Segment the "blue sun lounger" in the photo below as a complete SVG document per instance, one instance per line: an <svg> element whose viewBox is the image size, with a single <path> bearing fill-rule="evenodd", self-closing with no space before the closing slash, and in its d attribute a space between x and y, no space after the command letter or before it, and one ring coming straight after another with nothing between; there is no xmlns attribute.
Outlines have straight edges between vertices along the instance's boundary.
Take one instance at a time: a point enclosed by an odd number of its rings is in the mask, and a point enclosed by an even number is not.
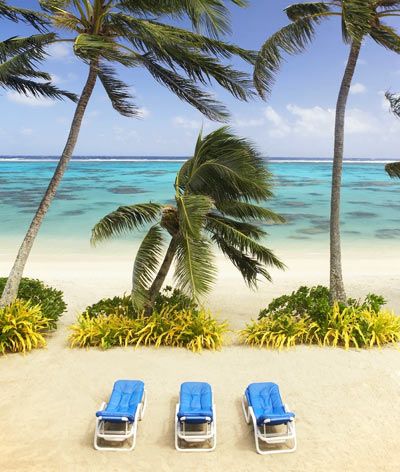
<svg viewBox="0 0 400 472"><path fill-rule="evenodd" d="M217 437L216 428L216 409L213 400L213 394L211 386L207 383L201 382L186 382L181 385L179 402L176 406L175 427L175 446L178 451L185 452L204 452L215 450ZM206 445L206 447L190 447L190 444L197 444ZM205 444L209 441L209 447Z"/></svg>
<svg viewBox="0 0 400 472"><path fill-rule="evenodd" d="M253 422L256 449L259 454L266 454L292 452L296 450L296 445L295 416L282 401L280 394L278 385L270 382L253 383L248 386L243 397L242 404L244 415L247 423ZM260 440L271 447L262 449ZM270 446L286 444L286 448L278 448ZM281 429L276 433L275 429Z"/></svg>
<svg viewBox="0 0 400 472"><path fill-rule="evenodd" d="M98 450L133 450L136 443L137 424L144 416L146 405L146 394L143 381L135 380L117 380L114 385L113 390L108 403L103 402L99 411L96 412L96 423L94 439L94 447ZM117 447L111 444L105 445L100 445L100 440L106 443L121 443L122 447ZM127 448L122 444L127 441Z"/></svg>

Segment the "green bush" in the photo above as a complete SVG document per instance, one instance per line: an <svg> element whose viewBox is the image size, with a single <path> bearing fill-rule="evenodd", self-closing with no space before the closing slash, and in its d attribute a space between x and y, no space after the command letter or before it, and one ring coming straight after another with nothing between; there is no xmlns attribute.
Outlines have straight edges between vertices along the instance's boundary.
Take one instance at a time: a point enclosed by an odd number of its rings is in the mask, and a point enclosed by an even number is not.
<svg viewBox="0 0 400 472"><path fill-rule="evenodd" d="M176 288L175 289L170 286L166 286L164 290L158 295L155 301L154 308L155 311L159 311L166 307L175 307L176 310L198 310L199 307L195 301L181 290Z"/></svg>
<svg viewBox="0 0 400 472"><path fill-rule="evenodd" d="M0 353L4 354L8 352L24 352L32 350L34 348L38 348L46 346L45 334L51 327L52 321L44 316L39 305L32 305L30 301L26 301L17 299L12 304L0 309Z"/></svg>
<svg viewBox="0 0 400 472"><path fill-rule="evenodd" d="M322 286L311 287L303 286L289 295L283 295L273 300L266 309L260 310L259 319L270 316L275 316L292 315L296 317L302 317L306 315L316 322L322 322L324 318L332 312L332 307L330 303L330 297L329 288ZM343 309L347 306L351 306L355 308L369 310L378 313L386 302L383 297L373 294L368 294L363 301L351 298L348 299L346 304L339 304L339 308Z"/></svg>
<svg viewBox="0 0 400 472"><path fill-rule="evenodd" d="M62 314L66 309L66 305L63 299L63 292L51 287L46 286L42 281L36 279L22 278L18 292L18 298L26 301L30 300L32 305L40 305L41 309L42 315L49 320L51 328L55 328L58 320ZM0 278L0 293L2 293L8 278Z"/></svg>
<svg viewBox="0 0 400 472"><path fill-rule="evenodd" d="M298 344L316 344L326 346L340 346L347 349L351 347L360 348L366 348L400 342L400 318L393 313L381 309L385 301L382 297L371 294L366 297L364 301L349 299L349 306L335 304L333 307L329 306L324 314L321 307L325 307L326 293L323 287L318 287L314 290L301 287L308 290L300 290L287 297L281 297L270 304L273 308L258 320L249 324L239 333L242 342L253 346L278 348L289 347ZM320 296L319 301L314 297L317 292ZM307 306L311 307L308 313Z"/></svg>
<svg viewBox="0 0 400 472"><path fill-rule="evenodd" d="M98 346L105 349L115 346L161 346L184 347L195 352L205 349L220 349L223 344L223 338L228 329L226 323L219 322L204 310L177 310L173 307L164 307L159 311L147 317L142 314L134 318L119 314L101 315L94 317L84 314L80 315L76 323L70 327L72 332L69 339L71 347L81 347Z"/></svg>

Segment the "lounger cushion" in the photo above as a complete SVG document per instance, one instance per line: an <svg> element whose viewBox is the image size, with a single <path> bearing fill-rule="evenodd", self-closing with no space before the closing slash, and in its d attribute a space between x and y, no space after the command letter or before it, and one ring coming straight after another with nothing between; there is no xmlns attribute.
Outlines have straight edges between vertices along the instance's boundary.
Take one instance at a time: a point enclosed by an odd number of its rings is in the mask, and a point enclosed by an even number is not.
<svg viewBox="0 0 400 472"><path fill-rule="evenodd" d="M253 383L248 386L245 393L249 406L252 407L257 420L257 424L262 425L266 420L270 420L267 424L272 425L284 424L290 421L295 417L294 413L286 412L281 398L278 385L270 382L264 383Z"/></svg>
<svg viewBox="0 0 400 472"><path fill-rule="evenodd" d="M211 386L207 383L199 382L186 382L181 385L180 394L180 405L178 413L178 419L185 417L188 422L202 421L202 418L208 417L212 419L213 417L212 394Z"/></svg>
<svg viewBox="0 0 400 472"><path fill-rule="evenodd" d="M121 420L122 417L126 417L130 421L134 421L135 415L138 405L142 402L144 391L144 384L142 381L134 380L119 380L115 382L111 396L105 409L101 411L96 411L96 416L101 417L106 420Z"/></svg>

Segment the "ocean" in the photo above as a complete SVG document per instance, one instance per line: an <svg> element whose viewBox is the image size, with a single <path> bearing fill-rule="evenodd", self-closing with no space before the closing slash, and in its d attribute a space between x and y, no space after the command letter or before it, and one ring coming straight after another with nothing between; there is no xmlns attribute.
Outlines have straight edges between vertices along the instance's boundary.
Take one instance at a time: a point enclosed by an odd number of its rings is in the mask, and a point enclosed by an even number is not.
<svg viewBox="0 0 400 472"><path fill-rule="evenodd" d="M166 203L172 200L174 193L173 184L175 176L185 158L147 157L82 157L73 158L40 232L40 239L63 240L89 242L91 229L100 218L119 206L151 201ZM329 212L331 163L329 159L304 158L300 159L270 158L265 161L274 178L274 197L265 205L286 218L286 225L268 225L269 245L281 246L308 243L326 245L329 239ZM344 164L342 200L342 237L344 242L361 244L382 241L400 241L400 181L391 180L384 171L384 161L360 159L351 159ZM0 241L21 239L56 166L57 158L51 156L23 157L0 157ZM142 236L139 232L125 238L135 241Z"/></svg>

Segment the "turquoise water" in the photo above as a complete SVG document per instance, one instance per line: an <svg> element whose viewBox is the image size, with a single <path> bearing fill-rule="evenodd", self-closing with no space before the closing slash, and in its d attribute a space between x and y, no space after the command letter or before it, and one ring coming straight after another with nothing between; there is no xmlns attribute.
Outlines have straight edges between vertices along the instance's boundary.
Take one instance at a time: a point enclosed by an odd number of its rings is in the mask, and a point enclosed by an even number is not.
<svg viewBox="0 0 400 472"><path fill-rule="evenodd" d="M41 229L40 237L89 240L91 228L100 218L120 205L151 201L168 202L173 198L173 183L175 175L182 163L175 161L121 161L99 160L85 161L77 160L72 162L59 190L57 197ZM328 241L329 221L329 205L331 164L324 162L273 162L268 165L275 179L275 197L266 205L287 218L287 224L270 226L268 230L272 241L281 245L304 241L324 243ZM400 240L400 183L389 179L384 172L383 163L349 163L344 166L342 215L343 240L362 242L383 240L390 241ZM0 238L22 237L57 163L50 160L38 162L23 160L0 160ZM138 233L131 238L139 238Z"/></svg>

